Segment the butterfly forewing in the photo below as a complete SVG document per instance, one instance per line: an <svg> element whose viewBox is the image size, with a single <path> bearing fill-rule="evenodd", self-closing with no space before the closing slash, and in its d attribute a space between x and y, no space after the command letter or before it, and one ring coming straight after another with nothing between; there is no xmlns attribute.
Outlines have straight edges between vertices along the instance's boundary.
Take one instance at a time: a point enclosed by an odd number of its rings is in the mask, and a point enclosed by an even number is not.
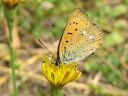
<svg viewBox="0 0 128 96"><path fill-rule="evenodd" d="M89 19L83 12L78 9L76 9L71 15L66 26L62 37L59 44L58 54L61 62L65 63L69 63L74 62L81 60L85 58L94 52L101 44L102 39L103 35L102 37L102 32L96 25L92 23Z"/></svg>

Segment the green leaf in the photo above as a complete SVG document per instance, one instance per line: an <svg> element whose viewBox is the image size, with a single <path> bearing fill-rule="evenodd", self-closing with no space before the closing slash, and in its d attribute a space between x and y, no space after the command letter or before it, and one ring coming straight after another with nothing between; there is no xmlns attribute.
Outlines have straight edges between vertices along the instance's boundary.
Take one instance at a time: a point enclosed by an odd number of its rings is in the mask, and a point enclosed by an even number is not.
<svg viewBox="0 0 128 96"><path fill-rule="evenodd" d="M87 63L84 65L85 70L89 72L91 72L93 69L93 71L98 69L98 65L94 63L89 62L85 62Z"/></svg>
<svg viewBox="0 0 128 96"><path fill-rule="evenodd" d="M122 19L118 20L117 19L114 23L114 27L120 29L126 29L127 27L127 21L126 21Z"/></svg>
<svg viewBox="0 0 128 96"><path fill-rule="evenodd" d="M120 63L120 61L118 57L116 56L118 55L110 54L112 55L108 55L107 61L114 65L114 66L118 66Z"/></svg>
<svg viewBox="0 0 128 96"><path fill-rule="evenodd" d="M123 5L125 4L121 4L117 6L113 9L112 10L112 14L111 12L112 17L117 17L127 12L127 6Z"/></svg>
<svg viewBox="0 0 128 96"><path fill-rule="evenodd" d="M119 78L117 74L113 72L114 73L109 74L108 78L109 80L112 84L117 85L118 83Z"/></svg>
<svg viewBox="0 0 128 96"><path fill-rule="evenodd" d="M105 44L109 46L111 45L115 45L120 44L124 42L124 38L120 33L116 32L114 32L110 33L107 37L106 35L105 41Z"/></svg>
<svg viewBox="0 0 128 96"><path fill-rule="evenodd" d="M101 70L103 74L108 75L113 71L109 68L111 67L109 67L104 64L103 64L99 67L101 67L100 70Z"/></svg>
<svg viewBox="0 0 128 96"><path fill-rule="evenodd" d="M55 22L55 27L53 29L53 33L52 31L53 36L58 37L62 35L64 29L65 23L66 25L66 21L64 17L65 16L63 16L59 17L58 17L57 22ZM62 17L63 17L63 19L61 18Z"/></svg>

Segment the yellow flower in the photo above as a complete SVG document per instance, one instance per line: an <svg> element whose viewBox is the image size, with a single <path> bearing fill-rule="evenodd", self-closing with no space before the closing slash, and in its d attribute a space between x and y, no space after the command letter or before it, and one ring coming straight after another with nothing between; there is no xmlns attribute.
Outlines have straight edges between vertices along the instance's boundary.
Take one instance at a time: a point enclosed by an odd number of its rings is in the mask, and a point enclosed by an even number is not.
<svg viewBox="0 0 128 96"><path fill-rule="evenodd" d="M50 82L51 86L56 87L62 87L66 84L72 81L76 80L80 77L81 73L81 72L77 70L77 65L79 65L75 63L67 64L61 64L58 66L57 66L51 62L53 61L47 56L44 58L44 63L42 65L42 70L43 74L48 81Z"/></svg>
<svg viewBox="0 0 128 96"><path fill-rule="evenodd" d="M2 0L4 4L10 7L14 7L20 3L22 1L20 0Z"/></svg>

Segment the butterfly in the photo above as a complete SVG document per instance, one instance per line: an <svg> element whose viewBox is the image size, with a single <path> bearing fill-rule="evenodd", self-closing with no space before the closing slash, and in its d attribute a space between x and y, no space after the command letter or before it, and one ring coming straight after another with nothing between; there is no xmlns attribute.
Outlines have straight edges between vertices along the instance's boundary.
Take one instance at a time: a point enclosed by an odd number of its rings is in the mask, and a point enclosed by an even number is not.
<svg viewBox="0 0 128 96"><path fill-rule="evenodd" d="M77 10L74 10L68 20L67 25L66 25L63 33L60 40L58 47L57 53L57 57L55 61L55 64L58 65L61 63L65 63L66 64L79 61L87 57L96 51L97 47L98 49L102 43L103 33L102 31L96 24L92 23L88 16L83 13L80 9L75 9Z"/></svg>

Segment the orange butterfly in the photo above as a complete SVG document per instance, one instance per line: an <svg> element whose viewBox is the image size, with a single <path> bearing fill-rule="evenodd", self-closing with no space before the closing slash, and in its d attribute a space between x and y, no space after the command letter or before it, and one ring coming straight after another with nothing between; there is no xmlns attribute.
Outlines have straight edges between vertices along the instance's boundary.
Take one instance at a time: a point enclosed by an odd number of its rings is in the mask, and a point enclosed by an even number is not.
<svg viewBox="0 0 128 96"><path fill-rule="evenodd" d="M58 46L56 62L54 63L57 65L59 65L61 61L61 63L70 63L78 61L83 59L87 57L93 53L101 44L102 42L103 34L100 28L98 27L93 23L89 20L89 19L81 10L77 9L73 11L69 19L62 36Z"/></svg>

